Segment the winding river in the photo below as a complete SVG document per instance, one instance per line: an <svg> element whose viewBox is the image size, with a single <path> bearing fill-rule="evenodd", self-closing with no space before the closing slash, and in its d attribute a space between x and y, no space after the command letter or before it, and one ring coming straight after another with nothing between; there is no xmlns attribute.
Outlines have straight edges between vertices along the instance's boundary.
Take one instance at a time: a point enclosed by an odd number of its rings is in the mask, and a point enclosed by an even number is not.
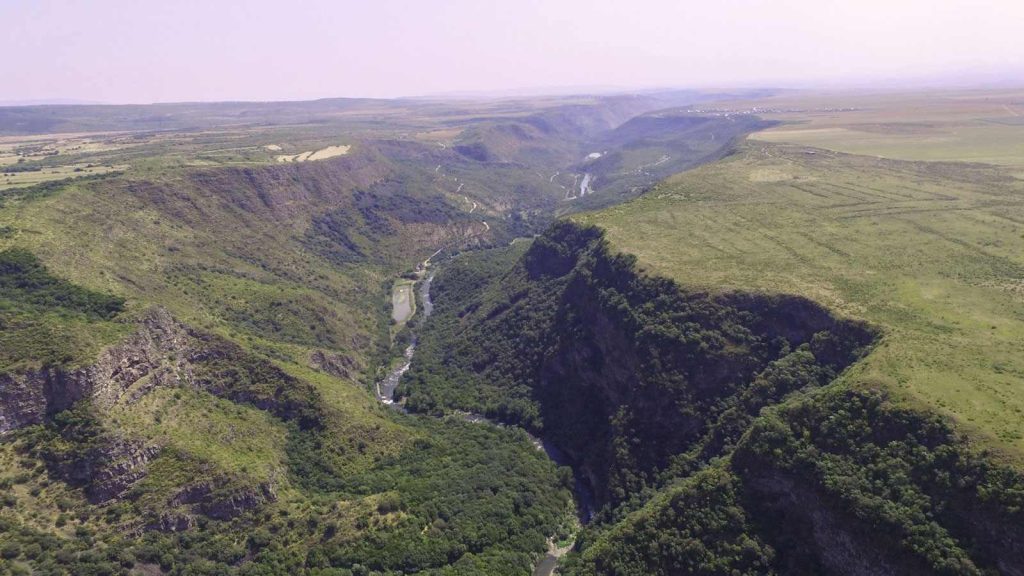
<svg viewBox="0 0 1024 576"><path fill-rule="evenodd" d="M404 412L404 407L393 401L393 394L402 377L409 369L417 347L417 338L414 334L411 342L404 352L402 361L376 384L376 394L379 401ZM580 474L573 474L576 477L574 491L579 521L585 524L592 518L594 509L594 496L588 485L580 480ZM533 576L549 576L554 573L560 557L571 549L572 543L560 548L552 537L549 541L549 550L545 557L534 569ZM533 444L559 466L572 466L568 457L552 443L528 433ZM433 313L433 305L430 295L430 289L435 272L429 272L420 285L419 292L425 319ZM457 411L456 415L467 421L501 427L509 426L479 414Z"/></svg>

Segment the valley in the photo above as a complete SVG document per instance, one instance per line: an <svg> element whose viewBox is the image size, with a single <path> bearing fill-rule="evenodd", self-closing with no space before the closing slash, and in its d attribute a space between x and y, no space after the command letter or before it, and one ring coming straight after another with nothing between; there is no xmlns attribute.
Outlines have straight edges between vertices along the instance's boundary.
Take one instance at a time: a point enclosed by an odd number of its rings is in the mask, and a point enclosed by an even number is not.
<svg viewBox="0 0 1024 576"><path fill-rule="evenodd" d="M0 191L0 573L57 574L574 575L595 574L1017 574L1023 565L1021 446L1023 204L1012 93L891 95L758 93L685 92L508 99L432 99L0 108L0 170L18 168Z"/></svg>

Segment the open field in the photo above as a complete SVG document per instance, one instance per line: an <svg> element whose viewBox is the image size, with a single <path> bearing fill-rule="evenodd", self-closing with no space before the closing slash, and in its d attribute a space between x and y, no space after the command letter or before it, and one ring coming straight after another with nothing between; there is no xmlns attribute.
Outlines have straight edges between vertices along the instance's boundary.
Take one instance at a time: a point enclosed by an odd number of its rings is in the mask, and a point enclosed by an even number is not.
<svg viewBox="0 0 1024 576"><path fill-rule="evenodd" d="M400 329L411 318L415 311L414 282L409 280L401 279L394 285L392 293L392 319L396 325L396 329Z"/></svg>
<svg viewBox="0 0 1024 576"><path fill-rule="evenodd" d="M348 145L332 145L318 150L308 151L293 155L279 155L274 158L279 162L294 162L313 161L320 160L347 154L350 148Z"/></svg>
<svg viewBox="0 0 1024 576"><path fill-rule="evenodd" d="M823 94L780 94L766 99L722 103L723 109L752 111L767 119L783 122L780 126L755 134L754 139L773 142L783 142L825 148L843 152L909 160L981 162L1016 167L1018 172L1024 170L1024 90L1001 90L997 91L956 91L901 93Z"/></svg>
<svg viewBox="0 0 1024 576"><path fill-rule="evenodd" d="M849 316L865 319L884 329L884 342L846 376L859 384L881 384L919 399L1007 446L1024 449L1024 247L1024 181L1012 177L1007 169L994 166L896 161L750 141L734 157L673 177L636 201L577 218L605 227L614 247L635 254L646 269L675 278L684 286L711 291L752 290L802 294Z"/></svg>
<svg viewBox="0 0 1024 576"><path fill-rule="evenodd" d="M70 165L41 169L37 171L14 172L8 173L0 172L0 190L28 186L70 178L106 174L125 170L127 166L122 165L106 166L97 166L90 164L70 164Z"/></svg>

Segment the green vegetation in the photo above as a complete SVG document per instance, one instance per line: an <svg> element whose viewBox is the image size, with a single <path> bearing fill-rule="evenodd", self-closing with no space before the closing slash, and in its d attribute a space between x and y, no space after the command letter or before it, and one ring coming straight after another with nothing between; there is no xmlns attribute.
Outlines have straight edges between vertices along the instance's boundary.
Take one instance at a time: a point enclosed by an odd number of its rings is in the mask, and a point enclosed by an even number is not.
<svg viewBox="0 0 1024 576"><path fill-rule="evenodd" d="M567 574L786 574L842 573L848 570L938 574L977 574L1001 572L1023 561L1019 550L1023 478L1020 473L993 461L990 455L977 452L942 419L905 408L877 391L856 391L835 386L791 400L757 420L730 459L671 485L616 524L587 534L582 554L571 559Z"/></svg>
<svg viewBox="0 0 1024 576"><path fill-rule="evenodd" d="M479 410L541 430L568 453L604 508L582 534L564 569L570 574L808 574L841 571L854 562L858 570L908 573L982 573L1021 561L1017 548L1024 474L974 446L939 415L912 408L885 390L850 384L877 348L847 372L841 371L864 353L873 336L862 324L834 319L806 299L757 294L690 292L670 281L637 273L632 257L611 254L598 229L562 222L538 239L509 272L499 272L511 253L471 257L440 273L435 281L437 318L425 328L418 359L406 384L410 408L435 411L454 408Z"/></svg>
<svg viewBox="0 0 1024 576"><path fill-rule="evenodd" d="M783 125L756 135L757 140L817 147L848 153L907 160L951 162L976 162L1011 167L1019 172L1024 166L1024 113L1020 106L1020 89L982 91L952 91L928 94L914 93L818 94L782 95L731 107L756 106L767 118L782 121Z"/></svg>
<svg viewBox="0 0 1024 576"><path fill-rule="evenodd" d="M852 317L864 318L884 330L884 341L846 378L852 382L878 383L895 393L909 395L1014 448L1024 447L1024 423L1019 416L1024 407L1024 359L1018 346L1024 334L1019 295L1024 253L1024 183L998 168L978 165L915 163L842 155L793 147L752 143L730 158L671 179L637 201L580 218L604 227L613 246L637 255L642 267L696 289L716 291L743 290L801 294Z"/></svg>
<svg viewBox="0 0 1024 576"><path fill-rule="evenodd" d="M735 116L725 119L693 114L685 110L660 110L632 118L602 137L593 148L604 152L599 158L583 162L578 168L580 173L592 173L591 187L598 191L573 201L573 210L591 210L620 203L645 191L653 184L690 168L714 161L729 153L734 144L750 133L773 125L753 115Z"/></svg>
<svg viewBox="0 0 1024 576"><path fill-rule="evenodd" d="M660 574L726 574L761 575L774 573L774 550L761 541L742 506L742 487L735 476L718 467L702 471L659 494L640 512L631 515L605 533L595 543L581 542L586 551L581 557L571 557L563 570L566 574L614 574L624 576Z"/></svg>
<svg viewBox="0 0 1024 576"><path fill-rule="evenodd" d="M121 534L142 513L166 517L168 509L149 509L161 489L158 475L202 474L205 479L217 479L203 462L165 452L151 466L151 473L124 502L102 508L91 506L72 493L62 501L67 513L57 515L45 529L32 528L44 519L18 521L4 515L0 541L12 550L8 559L47 573L92 573L125 574L141 564L158 564L169 574L395 573L452 574L521 574L528 570L548 537L567 521L570 495L547 459L520 433L469 423L430 421L409 422L422 436L406 450L358 474L334 475L330 486L311 487L305 498L284 500L230 520L201 518L196 526L183 533L148 532L137 538ZM42 454L40 458L65 472L103 463L91 454L100 448L103 434L93 414L84 406L56 418L51 428L27 430L15 446ZM237 475L219 488L225 498L237 498L246 481ZM19 483L48 483L36 470L16 478ZM68 481L90 481L90 472L81 470ZM76 526L90 526L90 530L67 529L71 518ZM62 530L50 537L55 521Z"/></svg>
<svg viewBox="0 0 1024 576"><path fill-rule="evenodd" d="M364 574L368 573L523 574L543 554L549 536L567 537L573 520L567 478L520 432L464 423L405 417L379 405L366 388L390 361L389 297L393 279L442 247L450 253L528 232L547 221L558 193L529 166L505 164L490 168L429 141L392 140L392 134L428 120L406 116L368 130L364 120L347 117L305 127L239 126L194 131L27 138L0 150L17 174L49 173L79 166L127 166L123 174L84 177L3 191L0 207L0 378L0 418L6 430L0 448L5 465L0 482L10 482L0 515L0 572L103 574L162 571L171 574ZM300 162L276 162L273 157L321 149L338 142L353 142L348 154ZM471 186L477 213L456 190ZM586 106L572 113L586 118L594 113Z"/></svg>
<svg viewBox="0 0 1024 576"><path fill-rule="evenodd" d="M437 275L437 317L424 329L419 356L400 391L409 394L407 407L413 411L471 410L541 432L583 467L601 503L620 504L675 475L690 472L728 451L762 407L776 403L792 392L827 383L871 342L872 334L861 326L836 322L823 311L800 299L743 298L712 300L705 295L682 292L672 281L637 275L632 257L610 254L599 230L561 221L537 239L510 271L486 278L515 252L473 259Z"/></svg>
<svg viewBox="0 0 1024 576"><path fill-rule="evenodd" d="M694 95L458 103L365 101L0 110L0 165L0 259L0 574L468 575L529 573L551 542L576 542L560 569L567 574L1011 573L1024 563L1024 478L1013 462L1024 439L1021 291L1024 209L1016 167L890 160L753 141L729 148L766 121L732 108L709 116L676 107ZM923 141L953 125L916 117L894 122L866 109L808 114L809 126L780 125L774 134L806 128L872 133L849 145L905 158L933 158L940 143ZM413 268L435 252L434 316L391 323L395 280L414 314ZM378 404L370 389L415 336L419 351L398 389L411 416ZM974 104L963 140L985 139L973 159L1012 156L1014 121L988 131ZM519 429L468 422L452 410L470 411L530 429L556 445L573 468L559 468ZM577 481L597 514L581 532L570 499ZM608 205L644 193L637 201L550 224L555 215ZM567 187L585 172L596 192L572 200ZM16 188L13 181L57 174L76 178ZM654 185L668 174L717 158L721 160ZM775 110L769 119L792 123L795 113ZM54 129L94 133L57 136ZM953 145L948 158L967 158Z"/></svg>
<svg viewBox="0 0 1024 576"><path fill-rule="evenodd" d="M0 292L3 298L3 310L23 314L29 312L41 313L57 309L72 313L77 312L91 319L108 320L123 310L124 299L112 295L100 294L69 283L52 276L30 252L22 249L8 249L0 253Z"/></svg>
<svg viewBox="0 0 1024 576"><path fill-rule="evenodd" d="M101 345L111 342L124 333L123 327L111 321L124 307L124 298L89 290L55 277L28 250L12 248L0 252L0 370L41 364L52 365L69 365L83 362L93 357Z"/></svg>

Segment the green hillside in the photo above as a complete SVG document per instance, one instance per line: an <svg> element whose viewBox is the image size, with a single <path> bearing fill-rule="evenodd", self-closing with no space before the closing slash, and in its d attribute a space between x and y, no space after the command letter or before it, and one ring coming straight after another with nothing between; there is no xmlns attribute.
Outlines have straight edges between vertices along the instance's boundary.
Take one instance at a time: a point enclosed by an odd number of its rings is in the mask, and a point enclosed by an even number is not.
<svg viewBox="0 0 1024 576"><path fill-rule="evenodd" d="M710 95L682 92L649 95L488 100L330 100L318 102L0 109L0 574L458 575L591 574L1017 574L1024 564L1022 445L1024 186L1013 166L889 159L745 139L753 130L792 133L795 105L761 119L749 104L697 105Z"/></svg>
<svg viewBox="0 0 1024 576"><path fill-rule="evenodd" d="M473 425L401 417L377 403L367 388L390 351L388 294L392 280L440 247L463 248L488 240L481 220L450 199L433 175L433 158L416 159L431 147L364 140L344 156L302 163L252 162L247 166L191 166L174 160L174 147L150 147L121 177L87 178L3 192L0 320L3 326L0 385L4 500L0 535L3 570L72 573L274 574L332 567L348 572L413 570L425 573L522 573L569 518L569 493L550 462L521 434ZM506 233L496 220L492 235Z"/></svg>
<svg viewBox="0 0 1024 576"><path fill-rule="evenodd" d="M592 493L597 512L563 566L569 574L980 574L1010 570L1021 563L1020 534L1024 474L968 438L951 420L902 400L899 390L860 378L890 337L881 326L836 317L812 301L799 296L737 290L709 292L639 270L635 257L614 252L600 229L562 221L536 240L527 251L468 257L437 275L437 317L424 330L422 347L404 387L409 409L434 413L456 410L477 411L536 430L563 450Z"/></svg>
<svg viewBox="0 0 1024 576"><path fill-rule="evenodd" d="M634 254L645 269L672 277L685 286L714 291L744 290L801 294L852 317L867 320L883 329L883 343L847 377L854 382L884 386L952 416L961 424L984 433L1015 452L1024 446L1024 421L1019 416L1024 406L1024 360L1019 351L1024 332L1020 285L1024 264L1024 183L1000 168L977 164L907 162L841 154L812 149L752 142L728 159L670 179L639 200L579 219L605 228L615 248Z"/></svg>

